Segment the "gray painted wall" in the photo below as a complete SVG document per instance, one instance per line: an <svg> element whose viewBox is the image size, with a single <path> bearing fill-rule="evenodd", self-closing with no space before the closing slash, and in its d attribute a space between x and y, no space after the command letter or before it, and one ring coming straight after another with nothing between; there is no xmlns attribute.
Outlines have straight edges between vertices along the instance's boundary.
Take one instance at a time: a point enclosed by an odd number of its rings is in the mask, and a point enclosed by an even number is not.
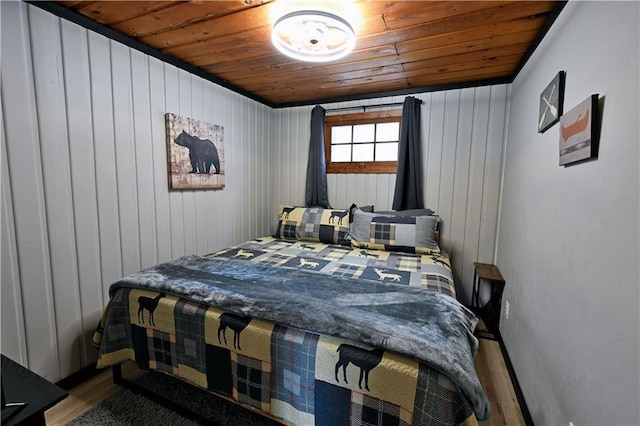
<svg viewBox="0 0 640 426"><path fill-rule="evenodd" d="M510 318L502 318L501 331L535 424L552 425L640 425L639 408L639 215L639 40L640 2L592 2L570 1L512 87L497 258L497 264L506 279L505 300L510 302ZM566 70L565 112L595 92L605 99L599 157L596 161L565 167L558 166L559 124L541 134L537 134L538 96L559 70Z"/></svg>

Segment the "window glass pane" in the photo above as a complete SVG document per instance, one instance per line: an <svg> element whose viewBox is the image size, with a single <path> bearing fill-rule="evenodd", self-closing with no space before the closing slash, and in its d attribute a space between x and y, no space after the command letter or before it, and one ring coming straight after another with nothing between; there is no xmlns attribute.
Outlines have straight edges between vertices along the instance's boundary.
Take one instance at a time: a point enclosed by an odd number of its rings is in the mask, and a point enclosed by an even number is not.
<svg viewBox="0 0 640 426"><path fill-rule="evenodd" d="M361 125L356 125L352 127L354 127L353 140L354 143L369 142L373 142L374 138L375 124L365 124Z"/></svg>
<svg viewBox="0 0 640 426"><path fill-rule="evenodd" d="M376 156L375 161L397 161L398 147L398 142L394 143L382 143L376 144Z"/></svg>
<svg viewBox="0 0 640 426"><path fill-rule="evenodd" d="M353 145L353 162L369 161L373 161L374 157L374 144L359 144L357 145Z"/></svg>
<svg viewBox="0 0 640 426"><path fill-rule="evenodd" d="M390 122L388 123L381 123L377 124L376 133L376 141L399 141L399 122Z"/></svg>
<svg viewBox="0 0 640 426"><path fill-rule="evenodd" d="M336 144L351 143L351 130L352 126L333 126L331 132L331 144Z"/></svg>
<svg viewBox="0 0 640 426"><path fill-rule="evenodd" d="M331 149L331 162L351 162L351 144L347 145L333 145Z"/></svg>

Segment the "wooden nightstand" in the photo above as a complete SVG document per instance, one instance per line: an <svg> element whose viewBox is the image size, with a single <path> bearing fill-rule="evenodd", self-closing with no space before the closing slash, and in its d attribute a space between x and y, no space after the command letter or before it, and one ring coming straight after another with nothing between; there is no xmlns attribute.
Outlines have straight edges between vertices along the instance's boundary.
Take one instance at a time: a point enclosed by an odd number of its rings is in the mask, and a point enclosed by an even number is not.
<svg viewBox="0 0 640 426"><path fill-rule="evenodd" d="M492 264L478 263L474 263L475 270L471 305L471 309L484 323L487 329L483 330L477 329L475 334L479 337L482 337L494 340L498 340L502 294L504 289L505 283L504 279L496 266ZM490 297L486 304L481 307L479 303L479 294L482 283L487 283L490 287Z"/></svg>

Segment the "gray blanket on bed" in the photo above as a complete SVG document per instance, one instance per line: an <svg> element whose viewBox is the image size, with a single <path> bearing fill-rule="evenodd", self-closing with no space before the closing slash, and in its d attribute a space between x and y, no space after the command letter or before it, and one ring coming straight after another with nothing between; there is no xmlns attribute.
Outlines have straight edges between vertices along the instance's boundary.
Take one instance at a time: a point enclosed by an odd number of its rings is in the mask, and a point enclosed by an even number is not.
<svg viewBox="0 0 640 426"><path fill-rule="evenodd" d="M478 319L452 297L422 288L308 273L300 270L278 268L227 259L205 258L193 255L157 265L130 275L113 284L110 289L112 296L118 288L125 287L152 289L213 306L238 315L245 315L322 334L330 335L386 349L415 358L446 374L466 393L473 405L477 419L483 420L489 417L490 407L475 371L473 361L479 344L472 333Z"/></svg>

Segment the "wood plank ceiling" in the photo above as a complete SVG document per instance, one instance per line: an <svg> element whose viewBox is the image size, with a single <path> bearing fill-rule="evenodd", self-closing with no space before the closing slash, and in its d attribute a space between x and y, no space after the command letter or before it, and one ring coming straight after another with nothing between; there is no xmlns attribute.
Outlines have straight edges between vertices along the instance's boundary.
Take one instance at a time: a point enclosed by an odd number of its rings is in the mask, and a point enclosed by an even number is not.
<svg viewBox="0 0 640 426"><path fill-rule="evenodd" d="M401 1L360 0L349 3L359 11L360 19L356 24L357 42L354 51L343 59L321 64L293 60L278 52L270 43L271 18L286 0L263 1L253 0L222 1L58 1L53 6L63 12L61 16L74 16L98 30L107 28L160 52L160 57L169 57L195 68L215 81L273 107L310 104L329 101L412 93L454 86L460 87L510 81L521 66L564 4L554 1Z"/></svg>

